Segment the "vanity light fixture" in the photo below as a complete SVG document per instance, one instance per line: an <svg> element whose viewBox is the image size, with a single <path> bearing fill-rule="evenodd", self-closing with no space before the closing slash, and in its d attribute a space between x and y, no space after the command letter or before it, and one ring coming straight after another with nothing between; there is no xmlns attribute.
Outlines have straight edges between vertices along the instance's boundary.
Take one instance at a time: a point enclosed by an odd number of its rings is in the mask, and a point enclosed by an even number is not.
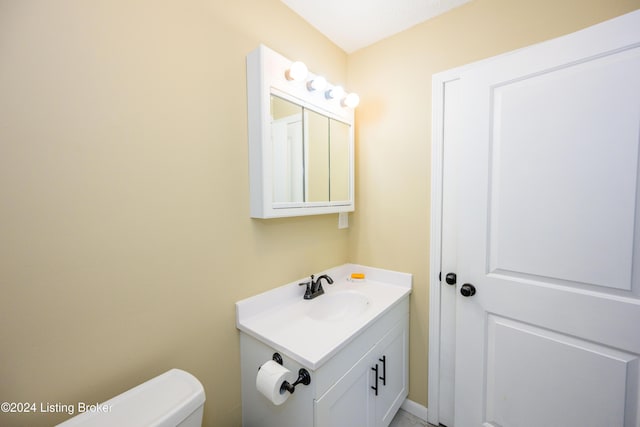
<svg viewBox="0 0 640 427"><path fill-rule="evenodd" d="M342 105L350 108L354 108L358 106L360 101L360 100L359 96L355 93L349 93L342 101L341 103Z"/></svg>
<svg viewBox="0 0 640 427"><path fill-rule="evenodd" d="M310 92L317 91L323 91L326 87L327 86L327 82L325 78L321 76L317 76L307 82L307 88Z"/></svg>
<svg viewBox="0 0 640 427"><path fill-rule="evenodd" d="M328 99L341 99L344 95L344 89L340 86L334 86L326 91L325 94L325 98Z"/></svg>
<svg viewBox="0 0 640 427"><path fill-rule="evenodd" d="M286 70L285 75L286 79L291 81L301 81L305 80L308 74L308 68L303 62L297 61L293 62L288 70Z"/></svg>
<svg viewBox="0 0 640 427"><path fill-rule="evenodd" d="M360 100L358 95L354 93L346 94L342 86L331 86L324 77L311 74L305 64L300 61L290 63L289 68L284 72L286 80L297 83L306 81L306 89L310 92L324 93L324 98L329 101L334 100L338 100L340 106L354 109L359 105Z"/></svg>

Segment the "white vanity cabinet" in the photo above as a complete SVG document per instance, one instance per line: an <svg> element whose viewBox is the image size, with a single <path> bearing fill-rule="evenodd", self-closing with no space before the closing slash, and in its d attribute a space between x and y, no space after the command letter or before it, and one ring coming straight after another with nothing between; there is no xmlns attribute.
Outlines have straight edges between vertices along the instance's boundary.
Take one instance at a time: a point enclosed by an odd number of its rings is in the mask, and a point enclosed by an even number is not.
<svg viewBox="0 0 640 427"><path fill-rule="evenodd" d="M354 365L328 390L315 402L315 426L340 427L387 427L408 393L408 317L399 322Z"/></svg>
<svg viewBox="0 0 640 427"><path fill-rule="evenodd" d="M408 394L408 354L409 304L412 278L410 274L351 264L346 264L324 272L333 278L334 284L324 286L325 294L311 300L303 300L304 289L296 281L236 303L237 326L240 331L242 414L244 427L387 427ZM293 378L303 369L308 371L312 381L307 385L297 385L284 403L277 405L257 390L256 381L259 367L274 358L274 353L279 353L283 367L290 371ZM366 275L366 281L353 281L348 279L351 272L360 272Z"/></svg>
<svg viewBox="0 0 640 427"><path fill-rule="evenodd" d="M394 306L321 366L315 369L300 363L281 350L272 347L246 334L241 332L241 351L243 427L387 427L408 394L408 344L409 294ZM273 356L276 351L283 357L283 366L295 373L301 368L307 369L311 376L311 384L307 386L300 385L284 404L276 407L256 390L255 379L258 367ZM377 369L377 393L372 387L376 386L376 365Z"/></svg>

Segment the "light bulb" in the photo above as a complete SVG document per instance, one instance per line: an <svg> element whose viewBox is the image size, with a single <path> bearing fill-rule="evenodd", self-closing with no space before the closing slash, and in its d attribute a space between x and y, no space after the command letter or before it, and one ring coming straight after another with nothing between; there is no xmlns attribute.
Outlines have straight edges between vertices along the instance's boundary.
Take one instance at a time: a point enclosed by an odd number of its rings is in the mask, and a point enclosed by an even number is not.
<svg viewBox="0 0 640 427"><path fill-rule="evenodd" d="M327 84L327 82L325 78L321 76L318 76L307 82L307 89L310 91L320 91L324 90Z"/></svg>
<svg viewBox="0 0 640 427"><path fill-rule="evenodd" d="M289 69L285 72L285 76L287 80L299 81L303 81L307 76L308 70L305 64L299 61L297 61L292 63Z"/></svg>
<svg viewBox="0 0 640 427"><path fill-rule="evenodd" d="M349 93L342 101L342 105L350 108L354 108L358 106L360 101L360 100L359 96L355 93Z"/></svg>
<svg viewBox="0 0 640 427"><path fill-rule="evenodd" d="M341 99L344 94L344 89L340 86L333 86L335 87L331 88L325 92L325 97L328 99Z"/></svg>

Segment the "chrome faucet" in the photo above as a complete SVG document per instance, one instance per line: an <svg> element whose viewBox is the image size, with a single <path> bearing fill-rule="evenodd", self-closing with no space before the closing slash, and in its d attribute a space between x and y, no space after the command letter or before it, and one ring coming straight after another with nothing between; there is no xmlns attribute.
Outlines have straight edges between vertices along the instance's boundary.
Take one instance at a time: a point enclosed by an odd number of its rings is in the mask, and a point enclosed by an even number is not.
<svg viewBox="0 0 640 427"><path fill-rule="evenodd" d="M310 275L310 282L305 282L299 283L299 286L306 286L306 290L303 298L309 300L321 295L324 294L324 290L322 287L322 279L326 280L328 284L333 284L333 281L331 277L325 274L320 276L316 279L314 279L314 275Z"/></svg>

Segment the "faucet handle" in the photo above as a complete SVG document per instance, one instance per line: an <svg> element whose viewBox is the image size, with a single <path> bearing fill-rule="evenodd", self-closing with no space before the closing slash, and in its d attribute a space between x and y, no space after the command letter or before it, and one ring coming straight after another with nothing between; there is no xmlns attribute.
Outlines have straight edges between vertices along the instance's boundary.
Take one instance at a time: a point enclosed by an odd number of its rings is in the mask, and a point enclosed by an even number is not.
<svg viewBox="0 0 640 427"><path fill-rule="evenodd" d="M309 297L311 294L311 286L313 279L312 277L312 280L308 282L304 282L297 284L300 286L306 286L305 295L304 293L305 298Z"/></svg>

